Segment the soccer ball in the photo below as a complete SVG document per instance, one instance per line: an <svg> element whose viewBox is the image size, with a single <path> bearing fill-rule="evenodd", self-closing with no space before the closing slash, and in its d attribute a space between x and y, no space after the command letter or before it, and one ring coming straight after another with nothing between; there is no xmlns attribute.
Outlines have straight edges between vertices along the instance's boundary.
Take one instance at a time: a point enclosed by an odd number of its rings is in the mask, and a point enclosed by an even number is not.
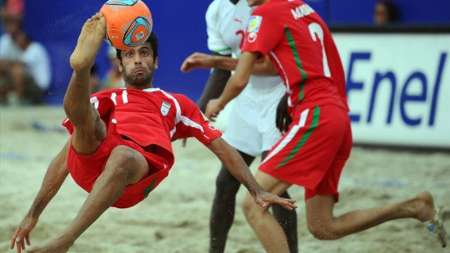
<svg viewBox="0 0 450 253"><path fill-rule="evenodd" d="M138 46L144 43L150 35L153 25L151 12L144 2L140 0L108 0L99 11L104 15L106 22L106 28L107 38L113 47L121 50L125 50L130 47Z"/></svg>

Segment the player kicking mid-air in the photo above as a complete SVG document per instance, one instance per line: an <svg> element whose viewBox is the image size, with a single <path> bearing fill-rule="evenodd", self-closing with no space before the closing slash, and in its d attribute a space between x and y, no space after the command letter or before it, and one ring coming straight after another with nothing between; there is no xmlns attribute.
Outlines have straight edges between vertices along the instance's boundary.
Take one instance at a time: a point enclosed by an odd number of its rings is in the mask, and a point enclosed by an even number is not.
<svg viewBox="0 0 450 253"><path fill-rule="evenodd" d="M283 137L277 142L263 162L255 176L264 189L276 194L284 193L292 184L305 187L306 212L308 229L317 239L332 240L365 230L390 220L405 218L411 218L424 222L430 221L434 227L444 247L446 243L445 230L435 210L432 195L427 192L421 193L415 197L405 201L380 207L353 211L338 216L334 215L334 206L338 199L338 182L352 147L352 136L346 94L344 73L339 55L328 27L315 11L302 0L248 0L249 4L255 7L247 29L241 56L234 75L230 79L222 94L218 99L209 101L205 115L214 119L226 104L240 93L248 81L255 63L262 55L268 55L283 79L287 89L288 112L292 121ZM247 196L243 205L245 216L267 252L280 253L289 252L287 241L282 229L273 216L256 205Z"/></svg>
<svg viewBox="0 0 450 253"><path fill-rule="evenodd" d="M76 183L90 193L73 221L55 237L44 244L27 250L33 253L66 253L79 236L109 207L127 208L135 205L147 197L150 192L167 176L174 162L171 141L180 138L195 137L212 151L230 169L230 173L243 183L255 198L256 202L264 208L271 204L279 204L289 209L295 208L294 202L263 191L255 181L245 163L236 151L220 138L221 133L210 126L194 103L184 96L177 94L171 94L152 87L152 77L157 65L157 38L152 34L145 44L117 53L125 80L127 84L125 89L113 89L90 95L89 85L90 71L105 35L105 19L101 14L97 14L86 21L79 36L77 45L70 58L73 74L64 99L64 108L68 119L63 123L71 134L68 142L51 163L40 190L27 214L11 238L11 249L15 246L18 252L25 250L25 243L29 244L29 236L36 224L41 213L59 189L69 172Z"/></svg>

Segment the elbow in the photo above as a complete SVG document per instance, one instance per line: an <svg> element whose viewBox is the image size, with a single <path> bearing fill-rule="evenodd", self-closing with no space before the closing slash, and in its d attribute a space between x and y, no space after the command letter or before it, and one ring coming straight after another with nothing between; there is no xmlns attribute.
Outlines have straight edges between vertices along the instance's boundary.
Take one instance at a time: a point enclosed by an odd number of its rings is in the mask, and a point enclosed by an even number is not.
<svg viewBox="0 0 450 253"><path fill-rule="evenodd" d="M268 75L273 76L278 75L278 72L276 68L270 63L266 63L261 67L260 72L260 74L264 75Z"/></svg>
<svg viewBox="0 0 450 253"><path fill-rule="evenodd" d="M277 70L278 69L276 69L272 66L271 65L268 69L268 71L269 75L275 76L280 74L278 72Z"/></svg>
<svg viewBox="0 0 450 253"><path fill-rule="evenodd" d="M240 90L239 91L243 90L246 86L247 84L248 83L243 81L238 83L237 82L236 88Z"/></svg>
<svg viewBox="0 0 450 253"><path fill-rule="evenodd" d="M218 138L210 143L208 146L209 149L224 163L229 155L230 146L221 138Z"/></svg>
<svg viewBox="0 0 450 253"><path fill-rule="evenodd" d="M240 91L244 89L246 86L248 82L248 78L240 77L236 77L234 81L235 81L234 83L234 87L236 87L236 89Z"/></svg>

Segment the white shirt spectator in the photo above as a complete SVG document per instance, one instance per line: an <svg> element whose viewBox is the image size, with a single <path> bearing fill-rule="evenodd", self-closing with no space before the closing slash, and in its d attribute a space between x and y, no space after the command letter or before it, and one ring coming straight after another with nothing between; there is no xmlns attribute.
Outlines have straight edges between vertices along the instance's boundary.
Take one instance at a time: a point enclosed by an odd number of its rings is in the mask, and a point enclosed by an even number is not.
<svg viewBox="0 0 450 253"><path fill-rule="evenodd" d="M51 79L51 71L50 62L47 51L45 49L41 44L36 42L32 42L28 47L22 54L20 59L27 67L29 72L35 81L38 86L43 90L45 90L49 87Z"/></svg>
<svg viewBox="0 0 450 253"><path fill-rule="evenodd" d="M21 52L20 48L16 46L16 45L9 34L3 34L0 38L0 60L19 60L21 53Z"/></svg>
<svg viewBox="0 0 450 253"><path fill-rule="evenodd" d="M31 42L27 48L23 51L19 48L16 45L12 39L7 33L0 38L0 59L15 60L20 61L26 65L28 72L34 80L41 90L45 90L49 87L51 79L51 71L50 62L48 54L46 50L40 43L36 42Z"/></svg>

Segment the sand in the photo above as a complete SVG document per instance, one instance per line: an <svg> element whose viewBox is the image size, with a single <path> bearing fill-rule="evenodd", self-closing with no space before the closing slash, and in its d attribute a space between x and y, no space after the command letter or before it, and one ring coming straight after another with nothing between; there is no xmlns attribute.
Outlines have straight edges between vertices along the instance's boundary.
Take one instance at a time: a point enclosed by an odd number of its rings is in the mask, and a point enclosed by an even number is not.
<svg viewBox="0 0 450 253"><path fill-rule="evenodd" d="M208 220L219 162L195 140L190 140L187 148L182 148L180 142L174 143L177 161L170 175L146 200L135 207L127 210L110 209L81 236L69 252L103 252L120 253L169 252L197 253L208 252ZM55 107L29 108L2 108L0 115L0 252L8 252L10 236L28 209L38 189L49 162L65 142L66 136L64 132L54 131L63 116L63 108ZM402 199L424 190L431 191L440 203L450 207L450 155L443 153L422 153L400 152L355 148L341 181L341 199L336 209L336 214L357 208L371 207ZM308 232L305 225L305 214L302 189L294 187L290 192L299 203L298 211L300 247L303 252L450 252L442 250L436 240L429 235L422 224L409 220L395 221L356 235L332 242L325 242L314 239ZM32 243L38 243L57 234L73 219L87 194L78 187L69 176L58 194L43 213L37 226L32 234ZM250 253L264 251L245 221L242 212L238 207L234 224L230 234L226 252ZM32 129L32 122L41 123L49 131ZM244 192L242 188L237 199L242 199Z"/></svg>

